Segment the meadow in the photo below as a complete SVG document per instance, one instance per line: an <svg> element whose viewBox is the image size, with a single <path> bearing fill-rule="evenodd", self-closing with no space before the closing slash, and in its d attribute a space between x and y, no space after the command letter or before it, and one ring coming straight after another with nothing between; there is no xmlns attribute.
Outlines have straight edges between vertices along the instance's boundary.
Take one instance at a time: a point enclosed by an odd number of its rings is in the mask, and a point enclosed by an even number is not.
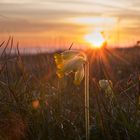
<svg viewBox="0 0 140 140"><path fill-rule="evenodd" d="M0 140L85 140L84 96L84 81L79 86L73 85L73 73L60 79L56 76L56 66L54 60L54 54L62 52L62 51L51 53L25 54L21 54L18 46L15 53L11 53L13 48L13 39L8 40L10 41L1 42L0 67ZM140 48L136 46L129 48L103 48L99 50L91 50L89 49L85 52L88 57L90 65L90 140L140 140ZM112 84L112 92L106 93L105 90L100 87L99 81L103 79L111 80Z"/></svg>

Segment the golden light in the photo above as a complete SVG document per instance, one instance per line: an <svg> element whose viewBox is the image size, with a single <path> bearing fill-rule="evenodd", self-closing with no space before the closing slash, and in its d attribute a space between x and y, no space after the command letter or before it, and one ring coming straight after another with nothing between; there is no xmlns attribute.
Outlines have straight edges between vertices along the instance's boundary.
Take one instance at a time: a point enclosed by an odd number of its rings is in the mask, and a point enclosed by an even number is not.
<svg viewBox="0 0 140 140"><path fill-rule="evenodd" d="M95 32L85 35L85 37L84 37L86 42L90 43L92 47L97 48L101 48L106 41L102 34L100 33L102 32Z"/></svg>

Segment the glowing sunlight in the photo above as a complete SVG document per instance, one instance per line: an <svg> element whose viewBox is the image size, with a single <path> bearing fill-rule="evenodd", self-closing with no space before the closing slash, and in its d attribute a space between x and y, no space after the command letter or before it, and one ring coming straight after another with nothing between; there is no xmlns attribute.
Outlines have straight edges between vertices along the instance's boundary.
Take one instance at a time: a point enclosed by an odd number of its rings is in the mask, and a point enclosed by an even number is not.
<svg viewBox="0 0 140 140"><path fill-rule="evenodd" d="M92 32L92 33L85 35L84 38L86 42L90 43L93 48L101 48L106 41L102 34L100 33L102 32Z"/></svg>

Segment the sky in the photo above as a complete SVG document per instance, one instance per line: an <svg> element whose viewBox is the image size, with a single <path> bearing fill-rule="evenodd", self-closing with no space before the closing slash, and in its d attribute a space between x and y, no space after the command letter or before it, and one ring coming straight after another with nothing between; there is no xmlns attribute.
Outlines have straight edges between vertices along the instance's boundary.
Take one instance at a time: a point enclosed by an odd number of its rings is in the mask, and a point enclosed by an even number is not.
<svg viewBox="0 0 140 140"><path fill-rule="evenodd" d="M19 41L21 46L26 47L53 47L57 48L62 47L69 47L72 42L76 47L86 46L88 42L85 40L85 36L91 33L96 32L101 32L104 36L110 46L127 46L135 44L137 40L140 40L140 0L0 0L0 40L2 41L12 35L16 41Z"/></svg>

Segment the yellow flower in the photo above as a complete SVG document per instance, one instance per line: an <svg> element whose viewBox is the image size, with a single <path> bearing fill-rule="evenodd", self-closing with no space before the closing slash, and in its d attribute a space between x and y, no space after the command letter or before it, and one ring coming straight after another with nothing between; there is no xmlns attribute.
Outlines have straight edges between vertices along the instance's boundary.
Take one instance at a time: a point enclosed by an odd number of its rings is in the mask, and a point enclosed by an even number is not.
<svg viewBox="0 0 140 140"><path fill-rule="evenodd" d="M89 63L86 56L83 52L79 51L67 50L69 51L64 51L64 52L60 54L56 54L54 57L57 68L57 74L59 78L61 78L66 75L67 75L72 72L74 72L75 73L74 84L79 85L85 76L85 120L86 140L89 140L90 130L89 123L90 125L89 116Z"/></svg>
<svg viewBox="0 0 140 140"><path fill-rule="evenodd" d="M87 58L85 54L83 52L71 50L67 50L69 51L65 51L60 54L55 54L54 57L57 68L57 72L56 72L58 77L61 78L65 75L67 75L72 72L75 72L75 76L74 83L77 85L79 85L82 80L83 80L84 76L84 65L87 60Z"/></svg>
<svg viewBox="0 0 140 140"><path fill-rule="evenodd" d="M84 67L82 65L81 68L76 71L75 74L74 83L75 85L79 85L82 80L84 77Z"/></svg>
<svg viewBox="0 0 140 140"><path fill-rule="evenodd" d="M99 83L100 88L105 91L106 95L111 97L115 96L112 94L114 94L112 89L113 85L112 81L110 80L100 80Z"/></svg>
<svg viewBox="0 0 140 140"><path fill-rule="evenodd" d="M100 79L99 84L102 90L103 88L105 90L108 86L112 86L112 84L111 80L101 80Z"/></svg>

